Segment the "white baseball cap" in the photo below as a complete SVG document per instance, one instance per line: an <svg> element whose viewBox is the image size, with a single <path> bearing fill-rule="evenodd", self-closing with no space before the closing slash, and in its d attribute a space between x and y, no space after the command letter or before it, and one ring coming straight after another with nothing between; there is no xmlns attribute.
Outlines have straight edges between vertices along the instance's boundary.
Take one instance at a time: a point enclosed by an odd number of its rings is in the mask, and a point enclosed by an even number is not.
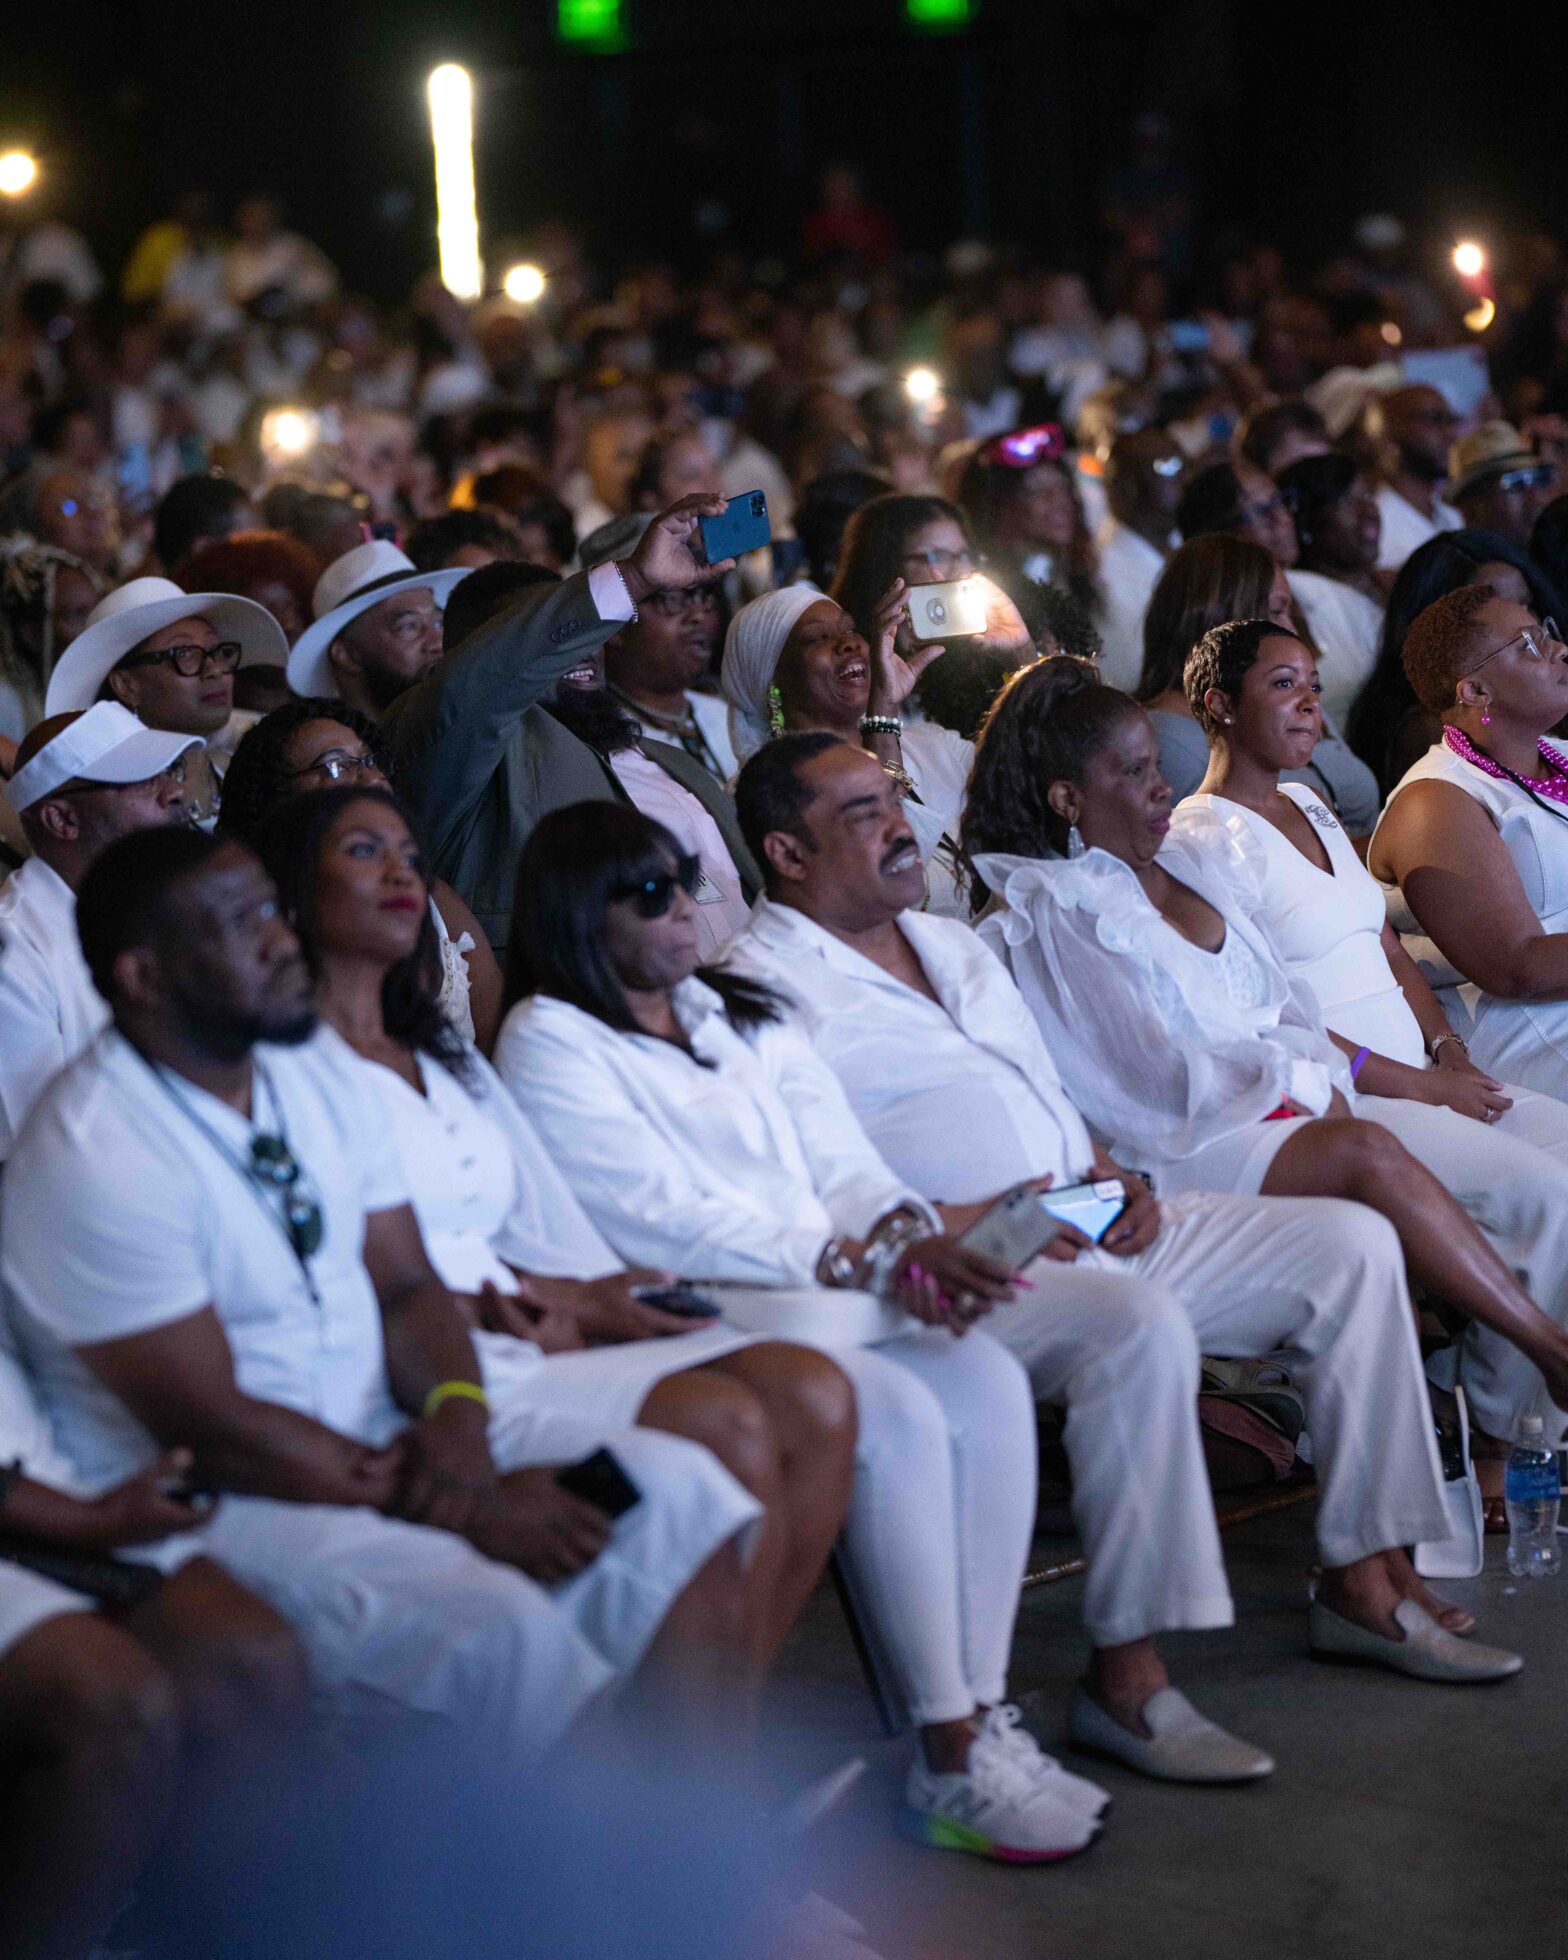
<svg viewBox="0 0 1568 1960"><path fill-rule="evenodd" d="M291 692L299 698L335 698L339 692L328 655L331 644L355 618L388 597L420 587L429 589L438 605L443 605L451 590L473 568L459 567L421 573L398 547L381 538L352 548L327 566L318 580L312 598L313 622L296 642L287 660L287 678Z"/></svg>
<svg viewBox="0 0 1568 1960"><path fill-rule="evenodd" d="M149 728L119 702L101 701L76 714L21 767L4 786L11 808L19 814L72 780L114 784L141 783L161 774L191 748L200 746L200 737Z"/></svg>
<svg viewBox="0 0 1568 1960"><path fill-rule="evenodd" d="M44 710L49 715L89 708L96 700L107 676L123 658L149 636L186 618L202 618L222 637L237 640L242 648L240 666L285 664L288 654L287 636L269 611L255 602L233 594L186 593L169 579L150 576L135 579L105 595L90 612L86 626L65 650L50 675Z"/></svg>

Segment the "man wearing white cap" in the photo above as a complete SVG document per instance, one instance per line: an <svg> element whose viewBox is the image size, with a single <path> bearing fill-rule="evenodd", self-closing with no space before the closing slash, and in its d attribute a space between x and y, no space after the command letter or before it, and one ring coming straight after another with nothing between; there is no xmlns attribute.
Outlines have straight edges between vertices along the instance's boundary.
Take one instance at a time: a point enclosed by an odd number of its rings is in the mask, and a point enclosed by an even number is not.
<svg viewBox="0 0 1568 1960"><path fill-rule="evenodd" d="M232 729L234 674L240 666L285 664L289 652L285 634L271 614L253 601L232 594L184 592L170 580L146 576L108 593L89 614L87 625L61 656L50 677L44 711L51 716L89 708L97 701L118 701L149 728L195 737L200 751L188 763L187 799L204 827L216 817L221 772L240 732Z"/></svg>
<svg viewBox="0 0 1568 1960"><path fill-rule="evenodd" d="M54 716L38 724L23 741L6 794L21 823L33 855L0 889L0 1164L7 1159L27 1113L53 1075L86 1046L108 1017L81 955L75 925L75 891L99 851L131 831L187 821L187 791L178 765L199 738L147 728L119 703L100 702L80 713Z"/></svg>
<svg viewBox="0 0 1568 1960"><path fill-rule="evenodd" d="M287 676L292 693L301 698L337 698L378 719L397 697L420 680L442 653L442 608L453 586L466 574L467 566L421 573L397 546L379 539L357 546L332 562L321 575L313 593L313 621L288 655Z"/></svg>

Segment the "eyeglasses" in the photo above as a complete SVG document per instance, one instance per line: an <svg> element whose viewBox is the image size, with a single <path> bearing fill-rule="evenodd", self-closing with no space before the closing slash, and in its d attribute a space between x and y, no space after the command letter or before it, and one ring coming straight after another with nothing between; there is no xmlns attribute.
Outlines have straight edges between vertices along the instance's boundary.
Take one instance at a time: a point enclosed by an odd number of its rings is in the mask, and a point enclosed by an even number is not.
<svg viewBox="0 0 1568 1960"><path fill-rule="evenodd" d="M1517 645L1522 646L1528 658L1544 662L1551 657L1546 649L1550 646L1563 646L1555 620L1548 617L1538 625L1524 629L1506 642L1493 649L1462 671L1460 678L1468 677L1493 660Z"/></svg>
<svg viewBox="0 0 1568 1960"><path fill-rule="evenodd" d="M171 781L183 785L187 774L186 758L183 754L152 778L133 783L110 782L85 779L75 781L63 786L63 792L75 795L103 792L117 792L122 790L144 787L146 781L158 782Z"/></svg>
<svg viewBox="0 0 1568 1960"><path fill-rule="evenodd" d="M308 1187L302 1187L302 1171L285 1137L259 1132L251 1137L249 1175L260 1185L278 1193L282 1199L281 1216L286 1235L298 1260L305 1261L319 1249L323 1235L322 1206Z"/></svg>
<svg viewBox="0 0 1568 1960"><path fill-rule="evenodd" d="M710 587L695 587L687 589L658 589L648 594L639 603L639 610L649 610L666 619L674 619L690 611L703 612L717 610L719 603L718 593Z"/></svg>
<svg viewBox="0 0 1568 1960"><path fill-rule="evenodd" d="M618 889L615 896L618 900L629 901L640 918L650 921L665 916L672 906L677 886L690 897L695 894L701 879L700 860L696 854L687 853L681 856L674 871L659 872L636 884Z"/></svg>
<svg viewBox="0 0 1568 1960"><path fill-rule="evenodd" d="M163 649L142 651L126 655L118 664L121 670L168 664L183 678L194 678L201 674L210 662L217 673L230 675L238 669L244 649L239 642L229 641L206 647L194 644L182 644Z"/></svg>
<svg viewBox="0 0 1568 1960"><path fill-rule="evenodd" d="M972 574L976 569L975 557L967 547L957 552L940 548L905 553L902 562L907 567L917 567L934 575L935 580L944 581Z"/></svg>
<svg viewBox="0 0 1568 1960"><path fill-rule="evenodd" d="M1506 491L1537 487L1550 483L1555 475L1554 465L1542 463L1513 469L1500 473L1495 481L1498 489Z"/></svg>
<svg viewBox="0 0 1568 1960"><path fill-rule="evenodd" d="M324 774L330 783L336 784L349 777L379 776L385 773L377 758L366 751L354 752L341 749L327 751L306 767L283 772L287 779L293 780L319 773Z"/></svg>

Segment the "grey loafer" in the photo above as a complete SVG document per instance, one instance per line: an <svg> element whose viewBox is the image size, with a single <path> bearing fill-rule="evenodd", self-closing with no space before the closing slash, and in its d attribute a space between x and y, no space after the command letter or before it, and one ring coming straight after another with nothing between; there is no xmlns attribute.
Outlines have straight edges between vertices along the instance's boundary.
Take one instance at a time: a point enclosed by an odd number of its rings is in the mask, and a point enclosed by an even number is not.
<svg viewBox="0 0 1568 1960"><path fill-rule="evenodd" d="M1309 1644L1313 1653L1330 1658L1359 1660L1378 1664L1419 1679L1446 1684L1479 1684L1505 1679L1519 1672L1524 1664L1519 1654L1456 1637L1441 1626L1418 1602L1404 1598L1395 1609L1394 1618L1405 1634L1403 1641L1385 1637L1354 1624L1315 1600L1309 1612Z"/></svg>
<svg viewBox="0 0 1568 1960"><path fill-rule="evenodd" d="M1152 1696L1140 1712L1151 1733L1148 1738L1135 1734L1109 1714L1080 1685L1073 1694L1068 1717L1069 1735L1076 1747L1113 1758L1146 1775L1163 1780L1193 1783L1231 1783L1257 1780L1272 1773L1276 1764L1267 1754L1218 1727L1199 1713L1182 1693L1169 1685Z"/></svg>

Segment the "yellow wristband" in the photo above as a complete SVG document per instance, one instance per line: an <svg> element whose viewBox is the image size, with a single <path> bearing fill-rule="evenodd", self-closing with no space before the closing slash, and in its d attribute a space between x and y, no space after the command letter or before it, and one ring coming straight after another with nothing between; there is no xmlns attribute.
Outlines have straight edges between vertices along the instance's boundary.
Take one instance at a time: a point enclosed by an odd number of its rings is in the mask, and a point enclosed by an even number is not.
<svg viewBox="0 0 1568 1960"><path fill-rule="evenodd" d="M477 1383L455 1379L441 1382L432 1387L425 1398L421 1410L421 1419L427 1419L436 1413L445 1402L454 1399L465 1399L474 1401L488 1409L488 1397L483 1387Z"/></svg>

